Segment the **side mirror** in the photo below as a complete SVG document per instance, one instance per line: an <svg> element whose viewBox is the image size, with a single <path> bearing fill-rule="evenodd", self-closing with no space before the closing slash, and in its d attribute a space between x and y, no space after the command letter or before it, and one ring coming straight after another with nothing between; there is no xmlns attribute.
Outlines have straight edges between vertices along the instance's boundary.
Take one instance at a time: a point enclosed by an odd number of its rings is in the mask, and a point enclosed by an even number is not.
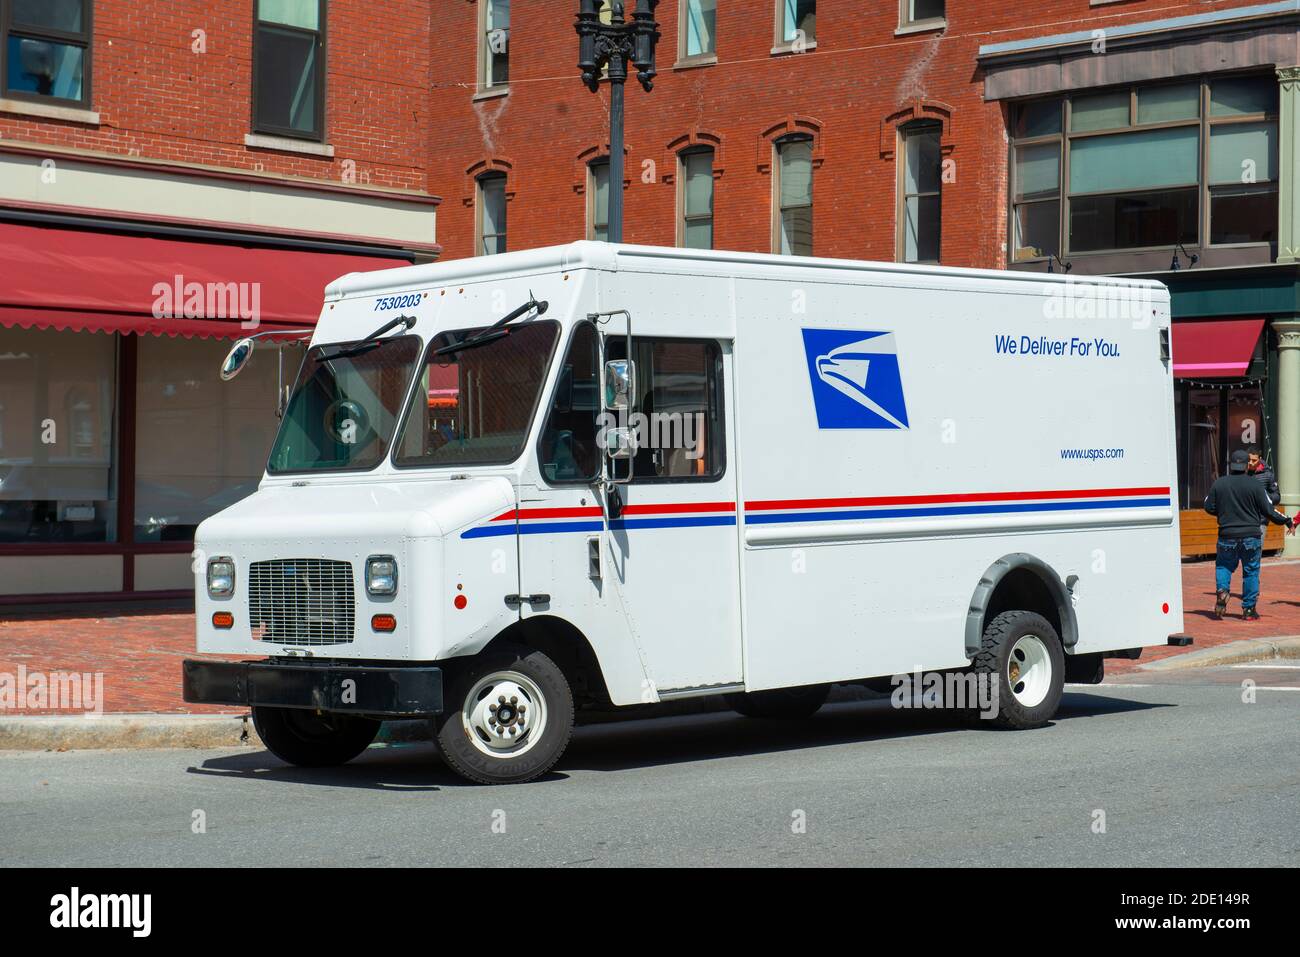
<svg viewBox="0 0 1300 957"><path fill-rule="evenodd" d="M604 450L607 456L612 459L632 459L638 451L636 430L629 428L618 427L603 430L603 438Z"/></svg>
<svg viewBox="0 0 1300 957"><path fill-rule="evenodd" d="M220 378L224 381L230 381L245 367L253 354L255 343L252 338L245 338L237 341L225 358L220 369Z"/></svg>
<svg viewBox="0 0 1300 957"><path fill-rule="evenodd" d="M604 379L604 404L607 409L618 411L630 409L635 391L635 363L628 359L616 359L605 362Z"/></svg>

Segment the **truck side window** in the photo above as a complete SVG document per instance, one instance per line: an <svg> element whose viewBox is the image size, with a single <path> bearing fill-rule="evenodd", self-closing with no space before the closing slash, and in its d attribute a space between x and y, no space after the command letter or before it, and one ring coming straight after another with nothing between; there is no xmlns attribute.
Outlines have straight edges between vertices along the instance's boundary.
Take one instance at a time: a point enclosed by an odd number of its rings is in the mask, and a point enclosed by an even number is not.
<svg viewBox="0 0 1300 957"><path fill-rule="evenodd" d="M544 478L548 483L591 482L599 475L600 464L597 446L597 415L599 411L598 342L595 326L584 322L574 330L568 351L559 372L549 414L540 440L539 463Z"/></svg>
<svg viewBox="0 0 1300 957"><path fill-rule="evenodd" d="M632 339L637 372L637 417L626 423L639 431L640 448L633 460L633 481L682 480L712 481L724 474L725 456L722 409L722 359L717 342L709 340L661 339ZM607 341L607 358L623 358L626 353L625 339L610 337Z"/></svg>

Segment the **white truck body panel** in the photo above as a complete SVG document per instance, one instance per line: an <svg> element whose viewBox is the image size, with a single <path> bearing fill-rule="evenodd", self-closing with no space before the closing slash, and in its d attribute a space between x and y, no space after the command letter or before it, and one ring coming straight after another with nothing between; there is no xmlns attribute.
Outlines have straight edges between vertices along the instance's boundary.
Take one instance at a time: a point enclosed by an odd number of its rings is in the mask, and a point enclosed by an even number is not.
<svg viewBox="0 0 1300 957"><path fill-rule="evenodd" d="M195 539L200 558L231 556L244 583L251 561L325 557L351 564L356 594L355 639L323 647L270 646L250 633L246 601L207 597L203 561L195 561L199 650L213 653L426 662L473 654L514 623L534 615L563 619L590 642L613 704L629 704L720 690L757 690L963 666L969 661L967 618L981 578L1005 556L1028 555L1051 568L1077 619L1076 654L1161 645L1182 626L1167 290L1158 283L726 253L578 243L569 246L348 276L330 285L312 344L356 341L394 313L376 310L382 297L417 297L415 334L426 344L441 331L486 326L531 295L550 304L544 319L562 327L524 452L508 465L446 469L399 469L386 459L365 473L266 475L255 495L203 523ZM588 314L630 310L633 336L715 340L721 355L725 467L716 481L636 482L623 487L624 514L611 519L593 485L551 486L537 466L538 441L572 331ZM402 569L399 594L385 601L366 596L362 568L370 555L393 555ZM380 611L396 615L397 631L375 635L367 623ZM235 611L236 627L218 632L208 620L219 609ZM614 342L627 331L617 316L600 327ZM602 553L600 577L590 575L589 541ZM549 601L506 604L505 595L542 595Z"/></svg>

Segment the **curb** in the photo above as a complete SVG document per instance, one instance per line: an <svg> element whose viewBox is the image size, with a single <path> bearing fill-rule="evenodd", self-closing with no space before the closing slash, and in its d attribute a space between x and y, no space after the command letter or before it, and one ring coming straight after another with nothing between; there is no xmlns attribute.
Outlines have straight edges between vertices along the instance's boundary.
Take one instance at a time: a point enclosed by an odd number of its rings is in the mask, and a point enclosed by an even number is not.
<svg viewBox="0 0 1300 957"><path fill-rule="evenodd" d="M1172 656L1137 666L1140 671L1163 671L1211 667L1273 659L1300 659L1300 636L1281 637L1238 640L1214 647Z"/></svg>
<svg viewBox="0 0 1300 957"><path fill-rule="evenodd" d="M53 750L239 747L258 742L250 719L245 715L112 714L99 716L75 715L20 715L0 718L0 750Z"/></svg>

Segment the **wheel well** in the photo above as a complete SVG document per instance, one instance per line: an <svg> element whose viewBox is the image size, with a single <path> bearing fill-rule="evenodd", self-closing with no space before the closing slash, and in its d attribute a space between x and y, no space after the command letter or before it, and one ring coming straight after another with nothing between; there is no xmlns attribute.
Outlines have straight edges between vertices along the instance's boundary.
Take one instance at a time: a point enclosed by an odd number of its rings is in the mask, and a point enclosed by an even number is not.
<svg viewBox="0 0 1300 957"><path fill-rule="evenodd" d="M572 690L576 707L605 708L612 707L609 695L598 660L590 643L583 633L568 621L554 616L533 616L516 622L503 631L486 646L484 651L509 643L522 645L541 652L551 659L562 671Z"/></svg>
<svg viewBox="0 0 1300 957"><path fill-rule="evenodd" d="M999 614L1013 610L1023 610L1039 614L1052 624L1066 649L1072 648L1077 642L1077 623L1067 586L1046 563L1030 555L1019 553L1001 558L988 569L977 587L968 612L966 635L966 652L972 656L978 652L985 627Z"/></svg>

